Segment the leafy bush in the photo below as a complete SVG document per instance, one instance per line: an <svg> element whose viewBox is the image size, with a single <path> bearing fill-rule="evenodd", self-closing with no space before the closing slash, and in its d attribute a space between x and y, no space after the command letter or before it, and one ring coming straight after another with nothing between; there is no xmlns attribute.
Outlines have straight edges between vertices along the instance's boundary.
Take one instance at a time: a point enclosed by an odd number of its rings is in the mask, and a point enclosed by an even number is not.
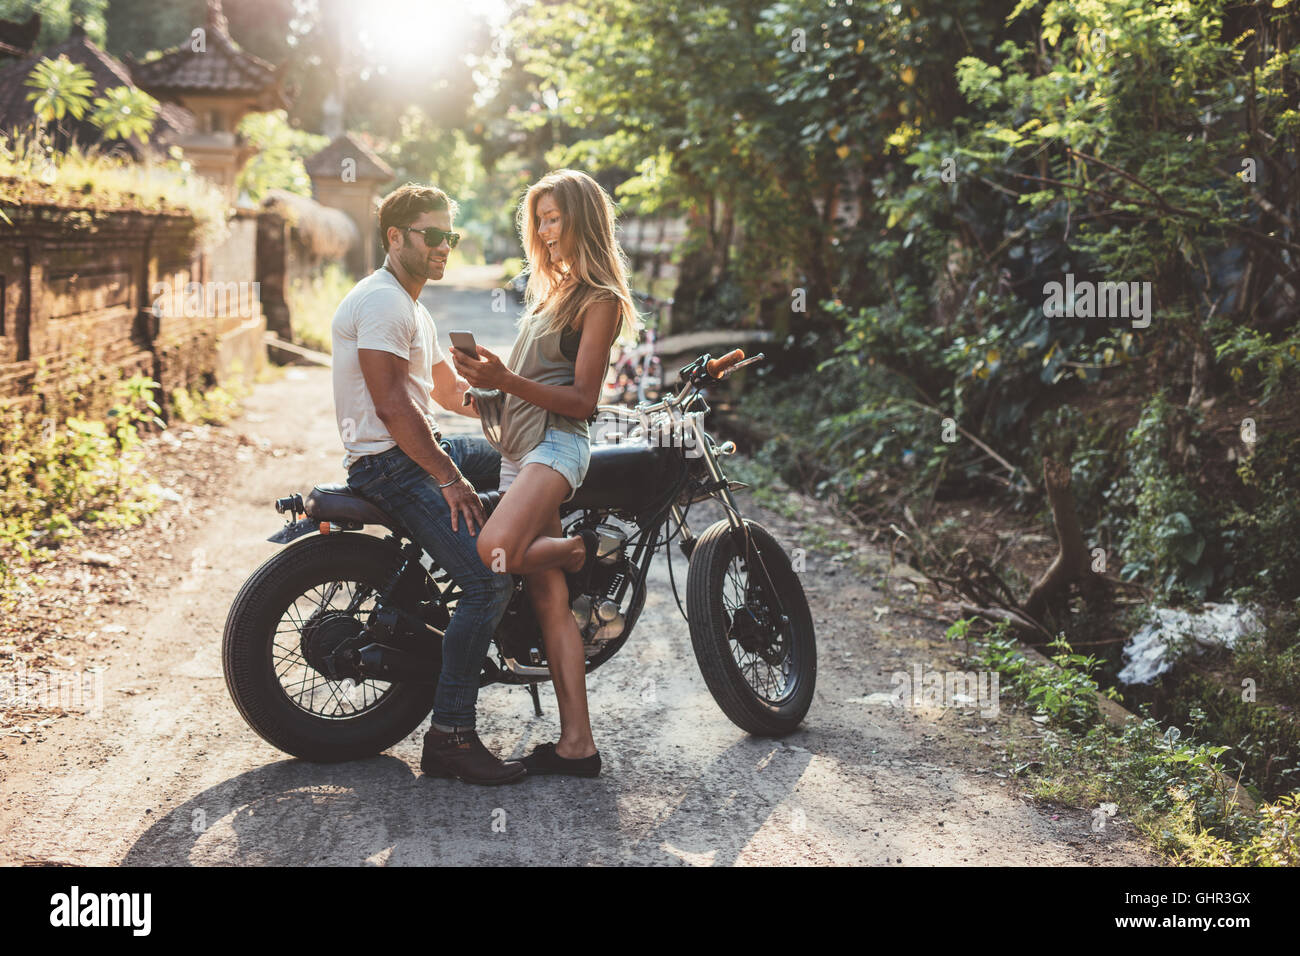
<svg viewBox="0 0 1300 956"><path fill-rule="evenodd" d="M949 640L967 640L970 663L997 671L1007 679L1000 683L1008 694L1036 708L1046 726L1043 745L1036 755L1042 766L1036 791L1042 796L1079 802L1113 802L1168 854L1189 863L1218 863L1280 844L1275 833L1258 842L1268 815L1256 819L1242 813L1234 795L1231 775L1220 760L1231 748L1204 741L1205 713L1194 709L1188 714L1187 733L1176 727L1166 728L1149 716L1129 721L1118 731L1101 721L1097 701L1098 685L1091 675L1098 662L1094 657L1074 654L1062 639L1055 642L1054 666L1030 664L1000 624L983 639L971 640L972 620L959 620L948 630ZM1116 697L1112 687L1105 696Z"/></svg>
<svg viewBox="0 0 1300 956"><path fill-rule="evenodd" d="M248 388L237 379L227 386L215 386L205 389L173 389L171 396L171 409L174 416L186 423L225 424L241 413L241 403L248 393Z"/></svg>
<svg viewBox="0 0 1300 956"><path fill-rule="evenodd" d="M1152 581L1157 592L1168 597L1204 600L1212 584L1221 583L1231 571L1223 566L1216 522L1185 476L1170 464L1174 453L1172 435L1175 418L1189 413L1172 405L1163 393L1157 393L1143 410L1137 425L1130 432L1125 443L1129 469L1105 495L1110 503L1130 516L1121 520L1123 526L1119 549L1124 562L1120 576L1129 581L1142 575Z"/></svg>
<svg viewBox="0 0 1300 956"><path fill-rule="evenodd" d="M1236 848L1221 843L1221 855L1223 862L1239 866L1300 866L1300 792L1283 796L1271 803L1260 806L1257 815L1259 832L1244 846Z"/></svg>
<svg viewBox="0 0 1300 956"><path fill-rule="evenodd" d="M151 396L159 384L139 375L118 382L115 388L117 402L109 413L109 424L73 416L58 422L10 406L0 409L0 547L0 585L7 587L11 577L11 564L46 557L55 545L81 535L81 525L100 527L128 527L138 523L144 515L156 509L159 502L139 468L141 454L139 428L156 422L160 408Z"/></svg>
<svg viewBox="0 0 1300 956"><path fill-rule="evenodd" d="M188 160L182 159L178 148L168 162L139 163L107 154L96 148L84 150L74 145L65 152L55 151L46 139L15 136L9 139L0 138L0 220L11 221L3 207L46 204L100 210L180 211L189 214L197 223L197 240L216 245L227 235L227 204L223 192L209 180L196 174Z"/></svg>
<svg viewBox="0 0 1300 956"><path fill-rule="evenodd" d="M1100 713L1097 702L1099 687L1092 674L1100 663L1095 657L1076 654L1062 636L1049 644L1055 652L1051 657L1052 664L1035 664L1028 660L1005 624L998 624L984 641L975 642L976 651L971 655L972 663L1010 678L1009 689L1037 710L1049 723L1077 730L1085 729L1097 721ZM970 620L963 620L954 624L947 632L948 640L969 640ZM1119 696L1112 687L1103 694L1113 700Z"/></svg>
<svg viewBox="0 0 1300 956"><path fill-rule="evenodd" d="M1233 500L1223 502L1223 533L1231 538L1233 562L1237 569L1235 581L1263 595L1291 601L1300 596L1300 496L1295 495L1296 475L1300 473L1300 433L1289 423L1283 422L1276 428L1258 432L1253 455L1242 460L1235 471L1243 486L1242 493Z"/></svg>
<svg viewBox="0 0 1300 956"><path fill-rule="evenodd" d="M1178 683L1176 696L1165 709L1164 720L1178 726L1198 725L1198 732L1203 738L1232 743L1225 759L1234 778L1240 777L1266 796L1273 796L1300 788L1300 726L1294 718L1267 704L1243 700L1241 688L1219 686L1194 673Z"/></svg>

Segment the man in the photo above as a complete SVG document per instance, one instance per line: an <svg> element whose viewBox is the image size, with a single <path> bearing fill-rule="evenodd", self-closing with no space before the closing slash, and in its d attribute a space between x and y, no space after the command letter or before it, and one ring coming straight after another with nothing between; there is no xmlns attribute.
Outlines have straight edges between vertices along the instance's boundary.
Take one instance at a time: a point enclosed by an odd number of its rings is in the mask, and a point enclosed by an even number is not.
<svg viewBox="0 0 1300 956"><path fill-rule="evenodd" d="M441 673L421 764L423 773L481 784L513 783L527 773L522 763L504 762L489 752L475 733L475 710L481 664L508 602L513 578L489 570L477 555L475 535L486 519L471 478L494 489L501 458L482 438L440 438L432 405L475 417L478 411L461 403L468 384L458 377L438 343L436 324L418 299L426 281L442 279L450 250L460 238L450 230L457 205L439 188L406 184L385 197L380 208L381 241L387 254L384 266L359 282L340 304L332 321L334 395L350 488L396 517L462 589L444 637Z"/></svg>

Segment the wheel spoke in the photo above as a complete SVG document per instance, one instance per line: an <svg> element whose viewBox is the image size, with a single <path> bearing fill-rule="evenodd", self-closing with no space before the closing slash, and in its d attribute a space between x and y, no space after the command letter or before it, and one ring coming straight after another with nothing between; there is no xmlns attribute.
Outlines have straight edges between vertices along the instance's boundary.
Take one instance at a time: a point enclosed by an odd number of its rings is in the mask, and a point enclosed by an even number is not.
<svg viewBox="0 0 1300 956"><path fill-rule="evenodd" d="M758 697L770 703L776 703L790 691L792 670L786 634L771 623L775 615L764 599L761 589L751 585L745 561L734 556L724 572L721 602L729 623L726 636L741 676ZM741 641L742 635L750 640L767 639L768 645L763 654L747 649ZM737 623L740 615L746 616L739 635ZM766 659L765 655L778 658L779 667Z"/></svg>
<svg viewBox="0 0 1300 956"><path fill-rule="evenodd" d="M312 587L288 604L271 636L272 669L283 694L297 707L315 716L330 719L349 719L374 709L387 698L393 685L389 682L366 679L353 686L351 693L344 690L342 681L330 679L315 669L304 655L303 634L327 616L331 619L323 626L332 627L336 619L349 616L361 621L375 608L375 588L363 582L331 581Z"/></svg>

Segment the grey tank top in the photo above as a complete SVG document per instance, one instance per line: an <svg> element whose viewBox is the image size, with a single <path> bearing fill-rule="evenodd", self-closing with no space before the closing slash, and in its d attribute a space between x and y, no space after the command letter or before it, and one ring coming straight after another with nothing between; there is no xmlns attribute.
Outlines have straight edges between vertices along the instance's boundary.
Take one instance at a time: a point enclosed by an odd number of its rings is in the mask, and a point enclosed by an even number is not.
<svg viewBox="0 0 1300 956"><path fill-rule="evenodd" d="M470 389L475 395L485 439L506 458L519 461L542 441L549 427L589 438L588 421L562 416L499 390ZM515 374L548 386L573 385L575 378L575 364L582 332L568 327L556 332L544 333L540 331L541 322L534 317L518 334L506 364Z"/></svg>

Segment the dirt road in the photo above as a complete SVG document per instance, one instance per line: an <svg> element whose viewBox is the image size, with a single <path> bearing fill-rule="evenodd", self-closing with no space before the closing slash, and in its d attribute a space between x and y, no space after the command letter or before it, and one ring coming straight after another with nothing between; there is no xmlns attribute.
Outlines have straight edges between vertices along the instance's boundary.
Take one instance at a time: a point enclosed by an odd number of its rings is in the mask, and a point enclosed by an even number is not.
<svg viewBox="0 0 1300 956"><path fill-rule="evenodd" d="M73 656L102 666L103 708L96 714L56 719L40 736L4 738L0 774L0 863L380 865L475 864L959 864L1100 865L1154 863L1122 819L1094 834L1089 808L1038 808L1020 795L1000 755L1005 734L1025 732L1007 712L988 719L969 706L902 708L880 705L895 672L946 667L940 625L887 609L883 595L826 547L827 541L852 541L852 533L814 503L798 501L788 517L766 513L743 496L745 512L768 525L787 548L806 549L804 580L818 629L819 667L817 697L802 730L781 741L750 738L724 718L703 684L660 556L642 620L627 647L591 678L591 710L606 769L596 780L536 778L508 788L477 788L418 774L422 728L382 756L343 765L314 765L283 757L244 725L226 694L219 645L226 611L242 581L278 547L264 540L280 523L272 499L343 477L328 369L295 369L258 388L228 432L238 460L221 462L229 475L168 506L194 519L160 532L157 521L128 533L135 599L102 607L94 615L98 638ZM468 327L490 348L508 349L515 309L492 311L491 274L465 272L426 294L444 342L449 328ZM544 717L534 718L526 690L489 687L480 695L479 732L495 751L518 756L559 731L552 694L543 690ZM476 423L448 415L443 430L474 432ZM690 522L697 533L714 518L697 505ZM674 568L681 588L686 564L677 552Z"/></svg>

